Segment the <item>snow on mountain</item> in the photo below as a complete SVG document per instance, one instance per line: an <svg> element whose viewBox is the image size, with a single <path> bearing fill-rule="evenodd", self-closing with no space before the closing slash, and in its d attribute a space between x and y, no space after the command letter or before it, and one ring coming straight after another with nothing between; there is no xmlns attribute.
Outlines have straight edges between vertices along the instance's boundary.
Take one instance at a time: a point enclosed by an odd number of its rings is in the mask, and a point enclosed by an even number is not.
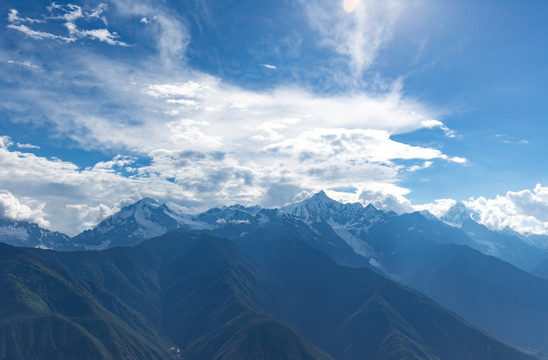
<svg viewBox="0 0 548 360"><path fill-rule="evenodd" d="M125 207L115 214L104 220L91 230L87 230L73 238L73 242L79 247L89 250L97 250L117 246L131 246L151 238L162 235L169 231L181 227L177 219L177 215L164 204L161 204L155 200L149 198L145 198L135 203Z"/></svg>
<svg viewBox="0 0 548 360"><path fill-rule="evenodd" d="M545 242L535 242L532 237L510 231L498 231L490 230L479 222L479 215L475 212L468 208L462 203L457 203L441 216L440 220L451 226L459 228L467 234L475 242L469 245L487 255L495 256L516 266L525 270L529 270L544 254L544 246Z"/></svg>
<svg viewBox="0 0 548 360"><path fill-rule="evenodd" d="M37 224L24 221L18 221L0 217L0 242L6 243L14 246L61 250L71 250L73 249L70 238L66 235L58 232L53 232L42 228Z"/></svg>
<svg viewBox="0 0 548 360"><path fill-rule="evenodd" d="M297 203L282 207L281 210L298 218L311 222L333 222L346 228L351 228L358 223L359 230L364 230L376 222L383 219L387 214L371 205L364 206L359 203L341 203L328 197L323 190L307 199Z"/></svg>
<svg viewBox="0 0 548 360"><path fill-rule="evenodd" d="M371 205L364 206L359 203L344 204L330 198L326 195L324 191L320 192L307 199L300 202L283 207L281 210L305 221L309 223L327 223L339 237L343 239L357 254L367 258L374 256L374 252L363 238L372 225L389 215Z"/></svg>
<svg viewBox="0 0 548 360"><path fill-rule="evenodd" d="M195 222L207 224L212 228L216 228L225 224L250 224L251 222L262 208L260 206L246 207L239 205L233 205L219 208L213 208L207 211L192 217Z"/></svg>
<svg viewBox="0 0 548 360"><path fill-rule="evenodd" d="M446 213L441 216L439 219L450 225L456 227L462 227L463 223L471 219L472 220L477 222L479 218L479 214L468 208L467 208L465 204L461 202L458 202L446 211Z"/></svg>
<svg viewBox="0 0 548 360"><path fill-rule="evenodd" d="M259 206L248 207L237 205L218 207L195 215L185 214L179 206L161 204L155 200L146 198L124 208L95 227L76 236L73 241L79 249L95 250L117 246L131 246L178 228L208 232L214 235L236 240L245 238L259 231L274 233L281 235L305 237L308 244L325 252L344 264L356 264L356 256L380 269L389 256L398 251L398 245L388 250L385 243L376 239L383 238L379 232L392 231L401 233L402 239L419 235L424 238L440 237L444 233L440 241L468 245L486 254L499 257L523 269L538 257L539 249L517 237L491 231L476 221L478 215L460 203L449 209L439 220L430 214L398 215L392 212L385 213L371 205L364 206L359 203L341 203L330 198L321 191L308 199L277 209L263 209ZM4 228L4 233L10 232L12 237L19 237L19 244L24 240L24 233L14 228ZM464 231L460 235L444 231L439 221ZM399 228L385 229L388 223Z"/></svg>

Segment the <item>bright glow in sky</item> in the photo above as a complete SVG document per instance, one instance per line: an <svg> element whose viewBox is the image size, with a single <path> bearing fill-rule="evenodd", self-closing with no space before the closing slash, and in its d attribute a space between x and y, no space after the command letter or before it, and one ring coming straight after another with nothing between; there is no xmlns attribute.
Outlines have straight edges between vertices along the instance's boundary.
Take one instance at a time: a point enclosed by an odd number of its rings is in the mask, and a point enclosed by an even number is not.
<svg viewBox="0 0 548 360"><path fill-rule="evenodd" d="M434 212L462 200L481 214L482 221L491 228L548 233L548 170L545 166L548 104L543 97L547 92L548 30L542 15L548 8L542 1L526 5L494 1L471 2L404 0L345 0L341 3L329 0L237 0L196 2L133 0L39 2L6 0L0 4L0 213L11 218L32 220L44 226L73 235L118 210L122 206L146 196L177 203L191 211L235 203L279 206L322 189L336 199L361 202L401 212L427 208Z"/></svg>
<svg viewBox="0 0 548 360"><path fill-rule="evenodd" d="M344 0L343 3L343 8L345 12L350 13L354 11L358 6L360 2L360 0Z"/></svg>

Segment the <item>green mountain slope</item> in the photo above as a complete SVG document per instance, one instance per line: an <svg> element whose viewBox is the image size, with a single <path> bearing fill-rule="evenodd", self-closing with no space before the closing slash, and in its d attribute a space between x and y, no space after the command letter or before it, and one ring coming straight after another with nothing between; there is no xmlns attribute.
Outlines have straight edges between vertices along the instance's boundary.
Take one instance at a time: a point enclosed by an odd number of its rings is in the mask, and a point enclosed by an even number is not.
<svg viewBox="0 0 548 360"><path fill-rule="evenodd" d="M13 359L37 359L41 358L54 359L107 359L136 358L163 359L168 358L166 350L168 346L143 317L104 289L91 282L82 279L22 249L0 244L0 290L2 294L0 298L0 358Z"/></svg>

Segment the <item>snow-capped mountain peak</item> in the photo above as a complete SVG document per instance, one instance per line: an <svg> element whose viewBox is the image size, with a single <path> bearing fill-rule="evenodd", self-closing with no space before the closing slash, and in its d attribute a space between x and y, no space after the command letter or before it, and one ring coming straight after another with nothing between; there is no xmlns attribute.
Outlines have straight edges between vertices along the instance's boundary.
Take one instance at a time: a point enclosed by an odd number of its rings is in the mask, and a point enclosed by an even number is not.
<svg viewBox="0 0 548 360"><path fill-rule="evenodd" d="M281 210L300 219L311 222L326 222L331 221L341 225L345 225L357 222L366 223L382 216L384 213L371 205L364 206L359 203L341 203L328 197L324 191L320 192L305 200L281 208Z"/></svg>
<svg viewBox="0 0 548 360"><path fill-rule="evenodd" d="M445 214L441 216L440 220L441 220L450 225L457 227L461 227L464 222L470 219L474 221L478 219L479 215L471 209L467 208L465 204L461 202L459 202L449 208Z"/></svg>
<svg viewBox="0 0 548 360"><path fill-rule="evenodd" d="M115 246L124 246L133 245L147 239L162 235L168 231L181 227L175 217L168 207L153 199L149 198L145 198L123 208L117 213L100 222L95 228L85 231L74 238L74 242L87 249L100 249Z"/></svg>
<svg viewBox="0 0 548 360"><path fill-rule="evenodd" d="M306 220L316 222L326 221L330 219L333 212L338 210L341 204L327 196L324 191L321 191L309 198L300 202L283 207L281 210L296 217Z"/></svg>
<svg viewBox="0 0 548 360"><path fill-rule="evenodd" d="M15 246L32 247L45 249L68 250L73 250L70 239L67 235L57 232L41 228L38 224L25 221L14 220L0 216L0 241Z"/></svg>

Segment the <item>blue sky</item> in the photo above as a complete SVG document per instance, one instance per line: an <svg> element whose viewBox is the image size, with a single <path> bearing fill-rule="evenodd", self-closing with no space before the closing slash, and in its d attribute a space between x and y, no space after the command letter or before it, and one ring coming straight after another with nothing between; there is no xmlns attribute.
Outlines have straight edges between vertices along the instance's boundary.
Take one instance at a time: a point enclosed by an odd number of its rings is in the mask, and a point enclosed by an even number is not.
<svg viewBox="0 0 548 360"><path fill-rule="evenodd" d="M547 132L548 29L544 18L548 5L540 1L382 1L363 0L237 1L10 1L0 3L0 208L7 217L31 220L49 228L75 234L141 197L148 196L178 204L188 212L233 203L279 206L323 189L332 197L344 201L359 201L399 212L426 209L438 214L456 201L466 201L489 227L548 234L548 168L544 166Z"/></svg>

